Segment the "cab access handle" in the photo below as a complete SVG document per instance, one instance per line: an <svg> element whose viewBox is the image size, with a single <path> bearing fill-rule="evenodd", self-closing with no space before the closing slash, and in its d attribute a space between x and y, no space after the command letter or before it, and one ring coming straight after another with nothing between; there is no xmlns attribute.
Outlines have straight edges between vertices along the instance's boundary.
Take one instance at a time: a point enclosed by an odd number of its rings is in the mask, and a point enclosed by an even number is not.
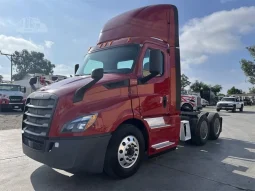
<svg viewBox="0 0 255 191"><path fill-rule="evenodd" d="M164 108L166 108L167 104L167 96L163 96L163 102L162 103Z"/></svg>

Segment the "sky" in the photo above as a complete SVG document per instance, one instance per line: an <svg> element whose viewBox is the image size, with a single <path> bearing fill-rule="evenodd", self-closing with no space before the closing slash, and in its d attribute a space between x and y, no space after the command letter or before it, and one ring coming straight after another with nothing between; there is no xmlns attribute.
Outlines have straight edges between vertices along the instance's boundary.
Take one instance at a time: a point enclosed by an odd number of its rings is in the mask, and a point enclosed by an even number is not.
<svg viewBox="0 0 255 191"><path fill-rule="evenodd" d="M73 74L75 64L81 64L86 53L89 47L96 45L100 31L107 20L123 12L136 8L148 5L157 4L173 4L177 6L179 14L179 30L181 57L181 69L184 74L188 76L191 82L198 80L212 85L219 84L223 86L222 92L224 93L233 86L246 91L252 86L247 80L240 68L240 62L241 58L252 59L245 47L255 45L255 0L139 0L130 0L126 1L114 0L67 0L63 1L59 0L0 0L0 50L5 53L12 53L17 50L25 49L43 52L46 58L57 66L54 70L54 74L65 75ZM6 81L10 79L10 62L5 56L0 56L0 73Z"/></svg>

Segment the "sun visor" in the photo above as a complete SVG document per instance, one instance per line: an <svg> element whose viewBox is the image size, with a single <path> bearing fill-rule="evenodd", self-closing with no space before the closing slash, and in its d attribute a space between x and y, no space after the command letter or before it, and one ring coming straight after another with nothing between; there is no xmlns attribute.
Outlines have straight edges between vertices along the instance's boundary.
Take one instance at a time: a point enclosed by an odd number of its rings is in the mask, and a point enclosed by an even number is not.
<svg viewBox="0 0 255 191"><path fill-rule="evenodd" d="M98 43L101 43L113 40L129 37L153 37L158 38L164 41L169 43L169 45L177 47L179 46L178 29L178 15L177 8L173 5L154 5L140 8L126 12L115 17L108 21L104 26L100 34Z"/></svg>

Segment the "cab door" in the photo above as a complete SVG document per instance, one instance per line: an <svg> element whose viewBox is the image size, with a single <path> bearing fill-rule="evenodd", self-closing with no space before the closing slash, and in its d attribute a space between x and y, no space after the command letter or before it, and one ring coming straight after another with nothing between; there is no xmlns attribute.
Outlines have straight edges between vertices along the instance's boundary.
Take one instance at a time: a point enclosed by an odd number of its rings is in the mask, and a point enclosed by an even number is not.
<svg viewBox="0 0 255 191"><path fill-rule="evenodd" d="M155 77L151 79L145 83L138 83L138 93L140 104L140 113L142 117L147 124L149 128L150 145L149 152L153 152L156 153L168 148L174 147L177 143L176 138L176 131L175 126L172 125L172 121L170 112L169 108L170 98L170 65L168 64L170 60L169 54L166 51L166 47L154 44L145 44L142 50L142 54L139 61L140 67L140 76L141 78L145 77L150 74L149 70L150 56L150 51L153 49L159 49L162 54L161 63L157 63L161 65L161 72Z"/></svg>

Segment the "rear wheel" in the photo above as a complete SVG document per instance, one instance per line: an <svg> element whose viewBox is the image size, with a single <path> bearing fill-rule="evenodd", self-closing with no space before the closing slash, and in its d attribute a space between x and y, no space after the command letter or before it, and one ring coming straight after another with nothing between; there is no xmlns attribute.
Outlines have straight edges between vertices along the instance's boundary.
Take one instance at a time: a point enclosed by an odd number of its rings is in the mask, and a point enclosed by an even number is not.
<svg viewBox="0 0 255 191"><path fill-rule="evenodd" d="M114 132L109 144L105 158L104 171L109 176L117 178L126 178L133 175L139 168L144 155L145 148L145 144L143 135L139 129L133 125L129 124L122 125Z"/></svg>
<svg viewBox="0 0 255 191"><path fill-rule="evenodd" d="M221 110L217 108L218 109L216 109L218 113L219 111Z"/></svg>
<svg viewBox="0 0 255 191"><path fill-rule="evenodd" d="M198 121L196 125L194 133L192 137L192 143L193 143L197 145L202 145L206 144L207 140L208 140L210 131L209 126L208 120L206 116L204 115L202 115L198 120Z"/></svg>
<svg viewBox="0 0 255 191"><path fill-rule="evenodd" d="M220 117L218 113L209 113L208 117L207 117L209 122L210 132L209 137L211 140L215 140L218 139L219 136L221 132L221 130Z"/></svg>

